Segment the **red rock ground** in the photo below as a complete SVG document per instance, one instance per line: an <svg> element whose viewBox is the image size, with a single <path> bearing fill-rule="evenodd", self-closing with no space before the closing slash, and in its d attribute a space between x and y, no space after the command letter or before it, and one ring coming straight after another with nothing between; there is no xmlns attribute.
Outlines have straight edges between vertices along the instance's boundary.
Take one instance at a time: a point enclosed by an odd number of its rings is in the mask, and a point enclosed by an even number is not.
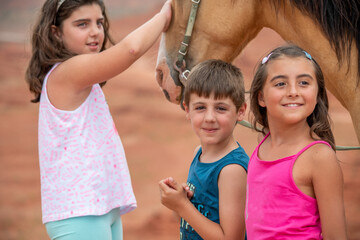
<svg viewBox="0 0 360 240"><path fill-rule="evenodd" d="M183 111L177 106L166 101L155 80L154 74L158 42L147 54L126 71L109 82L104 89L115 122L124 145L132 178L133 186L138 202L138 209L123 216L124 236L126 240L145 239L150 240L154 239L161 240L178 239L178 225L171 212L160 204L159 198L158 181L165 177L172 176L179 181L185 181L194 148L198 145L198 141L192 131ZM31 97L24 79L24 74L29 57L30 47L27 42L17 43L0 42L0 239L19 240L48 239L41 221L40 188L39 167L37 153L37 130L38 104L30 104ZM343 170L345 183L345 202L349 239L360 239L360 151L337 152ZM273 31L265 29L244 51L235 62L242 70L245 77L247 90L254 71L255 62L269 50L283 42ZM358 145L348 112L330 95L334 133L338 145ZM151 16L150 12L113 21L113 33L120 39ZM236 138L250 155L256 144L256 133L239 125L235 131Z"/></svg>

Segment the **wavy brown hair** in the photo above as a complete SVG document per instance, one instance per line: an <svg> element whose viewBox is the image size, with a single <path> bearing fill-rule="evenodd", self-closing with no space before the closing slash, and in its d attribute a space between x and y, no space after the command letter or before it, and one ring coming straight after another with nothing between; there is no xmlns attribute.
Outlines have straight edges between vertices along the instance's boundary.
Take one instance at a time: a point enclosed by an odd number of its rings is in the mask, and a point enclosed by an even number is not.
<svg viewBox="0 0 360 240"><path fill-rule="evenodd" d="M32 92L36 97L30 102L39 102L44 78L53 65L58 62L62 62L70 58L75 55L66 49L62 43L54 35L52 31L52 25L61 28L63 21L69 17L75 10L84 5L98 4L100 7L104 18L104 22L103 26L104 30L104 40L103 45L100 51L105 50L108 42L114 45L114 43L109 34L109 20L106 13L104 2L101 0L65 0L60 6L58 10L57 7L59 0L46 0L41 10L40 15L33 31L31 40L32 46L32 54L26 73L26 80L29 85L30 92ZM101 85L105 85L104 81Z"/></svg>
<svg viewBox="0 0 360 240"><path fill-rule="evenodd" d="M269 128L267 116L267 109L258 104L258 95L262 92L267 76L267 66L269 62L274 61L281 56L285 56L291 58L296 58L301 57L309 59L313 65L318 86L317 103L314 110L311 115L307 117L307 122L310 127L310 136L315 140L319 140L316 136L329 143L335 151L335 143L333 133L332 133L328 111L329 106L328 99L325 87L325 80L321 69L317 62L301 48L295 45L286 45L277 48L270 53L267 57L267 59L264 63L260 63L256 71L250 90L250 108L254 116L253 123L255 130L261 132L265 135ZM258 127L260 125L263 127Z"/></svg>

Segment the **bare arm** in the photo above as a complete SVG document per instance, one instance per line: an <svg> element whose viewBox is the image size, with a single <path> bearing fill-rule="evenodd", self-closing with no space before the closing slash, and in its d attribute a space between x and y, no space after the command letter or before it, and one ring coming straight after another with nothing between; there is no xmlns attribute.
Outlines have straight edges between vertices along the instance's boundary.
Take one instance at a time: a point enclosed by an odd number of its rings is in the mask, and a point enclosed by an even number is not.
<svg viewBox="0 0 360 240"><path fill-rule="evenodd" d="M244 239L245 234L244 215L246 188L246 172L241 166L233 164L227 166L221 171L218 182L219 188L219 204L220 224L215 223L204 216L198 211L188 199L186 195L186 192L180 184L175 183L176 188L171 188L165 184L164 180L160 182L161 196L162 204L178 213L183 218L192 226L201 237L207 240L216 239L216 240L225 239Z"/></svg>
<svg viewBox="0 0 360 240"><path fill-rule="evenodd" d="M314 161L312 176L313 185L319 209L321 225L322 227L322 233L325 240L329 240L334 239L338 240L347 239L346 231L343 192L343 179L342 172L335 154L331 149L324 145L318 145L313 154L313 163Z"/></svg>
<svg viewBox="0 0 360 240"><path fill-rule="evenodd" d="M166 31L171 19L171 8L170 1L167 1L159 13L131 33L118 43L103 52L92 54L84 54L73 57L59 65L50 76L51 81L49 81L48 91L52 101L56 101L58 97L62 100L75 98L80 97L80 103L87 97L93 84L102 82L111 79L125 70L135 62L139 58L155 43L162 31Z"/></svg>

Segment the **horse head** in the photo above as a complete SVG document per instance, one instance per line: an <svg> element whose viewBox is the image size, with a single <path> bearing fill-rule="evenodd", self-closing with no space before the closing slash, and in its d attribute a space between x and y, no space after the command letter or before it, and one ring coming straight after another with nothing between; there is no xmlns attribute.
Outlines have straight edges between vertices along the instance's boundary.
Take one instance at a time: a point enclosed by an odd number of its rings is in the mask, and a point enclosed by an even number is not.
<svg viewBox="0 0 360 240"><path fill-rule="evenodd" d="M159 50L156 69L156 78L166 97L169 101L177 104L181 103L182 93L186 80L182 79L181 75L185 69L191 70L198 63L207 59L219 59L230 62L235 58L251 39L253 39L261 29L258 24L260 20L259 13L256 6L256 1L226 1L210 0L199 2L196 18L187 51L183 57L184 61L177 65L179 50L182 44L192 6L197 0L172 0L173 18L168 31L162 34Z"/></svg>

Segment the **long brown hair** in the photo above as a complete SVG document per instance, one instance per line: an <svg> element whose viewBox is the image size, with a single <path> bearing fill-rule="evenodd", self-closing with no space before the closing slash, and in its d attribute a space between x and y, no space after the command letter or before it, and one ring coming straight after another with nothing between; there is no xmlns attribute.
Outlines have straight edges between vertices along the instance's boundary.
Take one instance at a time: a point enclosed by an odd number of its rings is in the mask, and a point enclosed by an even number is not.
<svg viewBox="0 0 360 240"><path fill-rule="evenodd" d="M40 15L33 31L31 40L32 46L32 54L26 73L26 80L29 85L29 89L36 97L30 101L35 103L40 101L41 90L44 78L53 65L58 62L62 62L74 56L75 54L67 50L62 43L54 35L52 31L52 26L61 27L64 20L68 18L75 10L84 5L98 4L100 7L104 18L104 22L103 26L104 30L104 40L103 45L100 51L106 50L107 41L114 45L109 33L109 21L106 13L105 6L102 0L65 0L58 9L58 2L61 0L46 0L41 10Z"/></svg>
<svg viewBox="0 0 360 240"><path fill-rule="evenodd" d="M269 130L267 115L267 109L258 104L258 97L263 89L267 76L267 62L273 61L282 56L291 57L289 58L303 57L309 59L313 66L318 86L317 103L314 110L311 115L307 117L307 122L310 127L310 135L315 141L316 139L314 133L323 140L328 142L335 151L335 143L333 134L331 129L328 111L329 106L328 99L325 87L325 80L321 69L317 62L306 52L298 46L289 44L289 45L281 46L272 51L268 56L264 58L257 68L250 90L250 107L254 116L253 123L255 129L265 135L265 132ZM260 125L263 127L258 127Z"/></svg>

